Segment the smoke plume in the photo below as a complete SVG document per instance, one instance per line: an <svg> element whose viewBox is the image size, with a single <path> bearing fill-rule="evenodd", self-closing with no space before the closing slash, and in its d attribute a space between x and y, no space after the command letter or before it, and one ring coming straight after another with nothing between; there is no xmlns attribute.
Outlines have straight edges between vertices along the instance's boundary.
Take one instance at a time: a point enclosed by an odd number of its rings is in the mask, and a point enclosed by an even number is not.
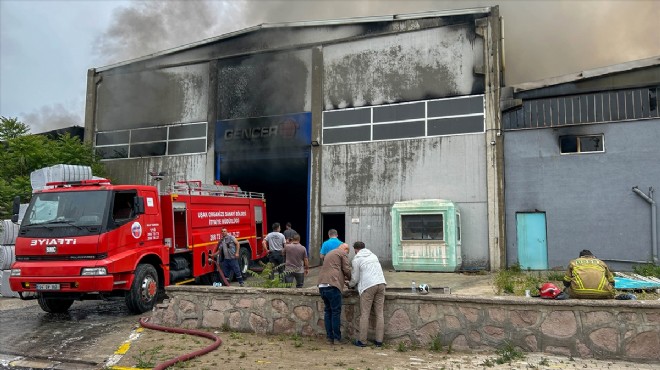
<svg viewBox="0 0 660 370"><path fill-rule="evenodd" d="M198 41L246 27L242 20L247 17L243 14L244 4L243 0L229 1L201 1L197 0L189 1L173 0L169 1L145 1L133 2L130 6L117 9L114 13L110 24L106 31L99 37L95 46L96 51L103 61L108 64L132 59L142 56Z"/></svg>
<svg viewBox="0 0 660 370"><path fill-rule="evenodd" d="M649 0L555 1L535 1L499 0L500 14L504 20L504 39L506 63L506 85L517 84L623 62L660 55L660 39L657 35L657 23L660 18L660 1ZM124 61L263 23L287 22L408 13L492 6L499 2L475 0L411 0L407 1L389 0L317 0L311 1L277 0L266 1L250 0L171 0L167 1L136 1L116 10L108 27L97 39L94 48L101 66ZM25 122L32 126L32 132L82 124L82 111L58 104L44 107L25 115Z"/></svg>
<svg viewBox="0 0 660 370"><path fill-rule="evenodd" d="M58 128L73 126L84 126L82 116L78 113L81 109L75 109L71 107L67 107L62 104L56 104L52 105L46 105L32 112L24 114L23 121L30 126L31 133L39 133L49 131Z"/></svg>
<svg viewBox="0 0 660 370"><path fill-rule="evenodd" d="M470 8L500 5L500 14L504 20L504 38L506 65L506 83L509 85L563 75L584 70L660 55L660 38L656 36L660 14L660 1L646 0L563 1L515 0L484 1L474 0L412 0L408 1L384 0L378 1L319 0L315 1L248 1L244 14L249 15L254 23L325 19L362 16L385 15Z"/></svg>

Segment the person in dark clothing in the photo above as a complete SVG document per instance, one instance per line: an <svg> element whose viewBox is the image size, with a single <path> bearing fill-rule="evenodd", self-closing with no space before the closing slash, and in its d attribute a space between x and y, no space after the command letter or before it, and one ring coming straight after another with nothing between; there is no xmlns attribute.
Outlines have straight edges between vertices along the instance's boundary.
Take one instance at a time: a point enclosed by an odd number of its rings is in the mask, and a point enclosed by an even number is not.
<svg viewBox="0 0 660 370"><path fill-rule="evenodd" d="M223 258L221 265L222 270L225 277L229 277L230 272L233 272L240 286L244 286L244 282L238 261L239 253L239 244L237 240L234 236L229 234L226 228L222 228L222 234L223 236L218 243L217 249L215 253L211 254L211 258L218 258L221 254Z"/></svg>
<svg viewBox="0 0 660 370"><path fill-rule="evenodd" d="M347 283L351 278L351 271L348 259L349 246L346 244L342 244L327 254L320 271L318 281L318 286L320 294L325 306L324 314L324 318L327 340L328 344L342 344L347 343L346 339L341 338L340 323L342 303L342 293Z"/></svg>
<svg viewBox="0 0 660 370"><path fill-rule="evenodd" d="M285 237L287 243L291 243L294 235L298 234L293 228L292 230L292 226L291 222L287 222L285 226L285 230L284 230L283 234Z"/></svg>

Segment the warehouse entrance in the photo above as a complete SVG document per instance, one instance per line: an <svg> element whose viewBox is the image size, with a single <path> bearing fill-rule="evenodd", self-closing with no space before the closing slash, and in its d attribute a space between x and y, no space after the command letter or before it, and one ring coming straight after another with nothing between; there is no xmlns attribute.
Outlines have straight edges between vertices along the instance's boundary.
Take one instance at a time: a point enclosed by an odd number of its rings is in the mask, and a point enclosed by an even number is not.
<svg viewBox="0 0 660 370"><path fill-rule="evenodd" d="M303 113L293 115L219 121L216 126L216 179L225 184L237 185L243 190L264 193L267 203L266 219L269 232L274 222L279 222L283 232L287 222L292 222L292 228L300 234L302 244L309 248L310 164L311 113Z"/></svg>

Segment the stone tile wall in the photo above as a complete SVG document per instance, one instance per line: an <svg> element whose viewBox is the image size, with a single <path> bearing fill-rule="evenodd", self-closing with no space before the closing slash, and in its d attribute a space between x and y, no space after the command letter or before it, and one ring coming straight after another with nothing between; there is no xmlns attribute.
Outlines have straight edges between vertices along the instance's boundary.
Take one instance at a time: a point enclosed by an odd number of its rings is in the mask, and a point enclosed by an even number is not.
<svg viewBox="0 0 660 370"><path fill-rule="evenodd" d="M660 362L660 301L575 300L551 301L534 298L476 297L452 295L415 295L408 293L387 293L385 304L385 341L391 343L405 342L427 345L437 336L445 346L451 345L454 350L492 350L502 347L506 341L529 352L543 352L567 356L640 361ZM227 328L238 331L261 333L325 336L322 301L316 289L275 289L187 286L166 287L169 299L158 306L153 314L154 322L167 326L194 328ZM359 298L355 292L347 292L344 298L342 314L342 334L355 338L359 327Z"/></svg>

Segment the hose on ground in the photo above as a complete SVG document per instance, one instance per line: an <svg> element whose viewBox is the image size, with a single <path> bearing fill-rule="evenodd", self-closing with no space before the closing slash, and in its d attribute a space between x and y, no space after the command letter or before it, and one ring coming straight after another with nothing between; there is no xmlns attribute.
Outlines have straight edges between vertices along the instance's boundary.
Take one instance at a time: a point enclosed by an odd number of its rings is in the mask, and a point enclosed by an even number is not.
<svg viewBox="0 0 660 370"><path fill-rule="evenodd" d="M162 363L157 365L153 370L163 370L179 362L183 362L210 352L218 348L222 343L222 339L215 335L214 334L202 331L190 329L176 328L162 326L147 322L150 319L146 317L142 317L139 321L141 326L149 329L172 333L193 335L207 338L214 341L212 344L199 350L178 356Z"/></svg>

